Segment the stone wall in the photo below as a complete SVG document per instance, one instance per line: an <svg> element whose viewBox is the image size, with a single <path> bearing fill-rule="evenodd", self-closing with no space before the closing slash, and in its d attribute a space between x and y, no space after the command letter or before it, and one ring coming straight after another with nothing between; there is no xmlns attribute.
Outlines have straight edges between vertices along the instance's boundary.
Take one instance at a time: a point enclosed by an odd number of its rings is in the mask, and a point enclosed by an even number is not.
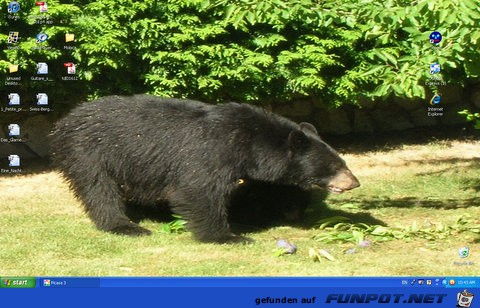
<svg viewBox="0 0 480 308"><path fill-rule="evenodd" d="M9 121L1 121L3 129L0 132L0 157L6 157L11 154L15 154L25 159L43 158L48 156L49 152L49 146L48 135L52 129L53 125L53 119L44 115L39 114L22 120L18 119L13 119ZM8 137L7 126L12 123L19 124L20 126L21 138L14 138Z"/></svg>
<svg viewBox="0 0 480 308"><path fill-rule="evenodd" d="M287 105L275 106L270 109L274 112L290 118L296 121L308 121L315 125L321 133L340 135L352 133L368 133L392 131L400 131L412 128L455 125L466 123L465 117L457 113L465 109L474 110L480 110L480 87L474 90L465 91L461 88L444 86L441 90L441 103L434 105L429 103L430 99L425 101L396 98L383 102L375 103L371 101L360 102L360 106L347 105L334 109L328 109L320 99L311 99L299 100Z"/></svg>

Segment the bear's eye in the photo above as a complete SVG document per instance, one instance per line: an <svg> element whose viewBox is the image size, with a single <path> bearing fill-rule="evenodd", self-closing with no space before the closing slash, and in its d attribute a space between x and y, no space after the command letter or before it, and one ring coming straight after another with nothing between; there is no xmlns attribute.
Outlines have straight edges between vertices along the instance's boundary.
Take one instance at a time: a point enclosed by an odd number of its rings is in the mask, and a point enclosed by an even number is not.
<svg viewBox="0 0 480 308"><path fill-rule="evenodd" d="M330 169L333 174L337 173L340 170L344 168L344 165L343 164L339 162L335 162L335 163L330 164Z"/></svg>

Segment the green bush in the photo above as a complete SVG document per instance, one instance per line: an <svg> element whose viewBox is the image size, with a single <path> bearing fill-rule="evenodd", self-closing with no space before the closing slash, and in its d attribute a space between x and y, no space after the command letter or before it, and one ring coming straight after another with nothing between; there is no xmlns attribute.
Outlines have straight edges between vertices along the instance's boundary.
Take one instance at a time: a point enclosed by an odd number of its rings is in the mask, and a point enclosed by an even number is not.
<svg viewBox="0 0 480 308"><path fill-rule="evenodd" d="M0 93L4 101L8 92L29 93L31 97L35 91L49 93L50 101L60 104L64 103L71 104L85 97L88 91L82 82L62 82L60 75L66 75L63 63L68 62L78 62L81 54L77 51L70 52L63 49L65 38L65 33L73 31L74 26L70 21L72 17L78 15L82 12L77 6L70 4L62 4L56 0L48 1L48 14L40 14L39 10L34 1L20 1L21 10L14 15L19 17L16 21L6 14L7 1L2 1L2 6L5 18L0 18L0 47L2 51L0 55L0 79L3 83L7 76L7 69L10 63L19 65L19 73L22 79L20 86L2 87ZM33 81L29 78L35 75L37 62L47 62L49 66L49 77L55 82L43 82ZM7 36L10 31L19 31L18 49L8 49L13 46L7 43ZM48 41L41 44L42 48L38 48L34 38L41 32L46 33L49 37ZM35 18L39 16L48 16L48 18Z"/></svg>
<svg viewBox="0 0 480 308"><path fill-rule="evenodd" d="M264 104L284 102L303 97L318 97L331 106L357 102L361 99L387 98L391 95L409 98L425 98L428 92L436 92L436 87L424 85L429 77L428 66L434 62L441 63L444 82L465 85L472 80L478 80L480 67L474 60L480 58L479 50L480 34L477 28L480 21L478 2L473 0L417 1L386 0L315 1L305 0L239 0L233 1L175 0L140 2L129 0L74 1L67 5L56 1L49 1L49 13L55 21L54 25L34 25L25 21L37 11L32 3L22 6L21 19L16 26L28 36L32 37L41 30L50 35L49 44L58 47L65 32L73 32L78 39L75 52L68 54L58 48L51 51L31 51L32 40L22 40L20 50L4 50L0 64L4 78L6 65L16 60L31 69L40 57L60 66L67 55L78 64L80 82L52 86L53 95L63 101L68 94L71 100L96 97L114 93L120 94L146 92L161 96L194 98L215 102L231 100ZM440 50L432 49L429 40L429 33L436 30L443 34ZM14 22L0 21L2 45L5 48L6 34ZM34 85L25 82L26 89Z"/></svg>
<svg viewBox="0 0 480 308"><path fill-rule="evenodd" d="M474 124L474 128L480 130L480 113L477 112L473 113L468 110L463 110L458 113L465 116L467 121L475 123Z"/></svg>

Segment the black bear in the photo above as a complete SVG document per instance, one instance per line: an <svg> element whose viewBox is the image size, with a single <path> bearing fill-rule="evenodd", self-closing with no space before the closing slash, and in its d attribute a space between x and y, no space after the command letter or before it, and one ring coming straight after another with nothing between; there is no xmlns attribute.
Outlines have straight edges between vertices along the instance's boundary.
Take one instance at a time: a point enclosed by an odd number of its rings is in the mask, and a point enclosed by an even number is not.
<svg viewBox="0 0 480 308"><path fill-rule="evenodd" d="M358 187L359 183L336 152L319 137L313 125L306 123L297 124L287 119L251 105L232 103L210 105L196 101L164 98L145 95L129 96L109 96L77 107L68 115L57 123L52 135L53 160L68 180L77 197L82 201L88 214L99 229L121 234L134 235L151 234L148 230L131 221L126 214L126 204L130 202L145 205L167 202L172 212L180 215L187 220L189 228L198 240L206 242L222 242L237 241L242 238L231 233L228 218L229 204L236 191L243 186L238 181L255 181L309 190L314 184L338 193Z"/></svg>
<svg viewBox="0 0 480 308"><path fill-rule="evenodd" d="M259 181L241 179L237 189L232 194L228 208L229 222L237 224L246 227L260 228L282 223L294 224L301 221L305 213L306 208L311 203L312 195L311 190L306 190L294 185L285 185Z"/></svg>

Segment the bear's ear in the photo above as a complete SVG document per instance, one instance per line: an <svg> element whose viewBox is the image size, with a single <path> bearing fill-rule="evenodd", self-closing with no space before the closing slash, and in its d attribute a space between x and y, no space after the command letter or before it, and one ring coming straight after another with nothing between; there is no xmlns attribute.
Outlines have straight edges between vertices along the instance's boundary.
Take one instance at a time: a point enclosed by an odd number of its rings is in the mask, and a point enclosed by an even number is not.
<svg viewBox="0 0 480 308"><path fill-rule="evenodd" d="M302 131L309 131L317 135L318 135L318 132L314 125L310 124L312 123L305 122L301 122L299 125Z"/></svg>
<svg viewBox="0 0 480 308"><path fill-rule="evenodd" d="M294 151L300 149L304 149L309 146L310 142L309 138L305 135L305 133L299 130L292 130L289 135L288 138L288 142L290 149Z"/></svg>

